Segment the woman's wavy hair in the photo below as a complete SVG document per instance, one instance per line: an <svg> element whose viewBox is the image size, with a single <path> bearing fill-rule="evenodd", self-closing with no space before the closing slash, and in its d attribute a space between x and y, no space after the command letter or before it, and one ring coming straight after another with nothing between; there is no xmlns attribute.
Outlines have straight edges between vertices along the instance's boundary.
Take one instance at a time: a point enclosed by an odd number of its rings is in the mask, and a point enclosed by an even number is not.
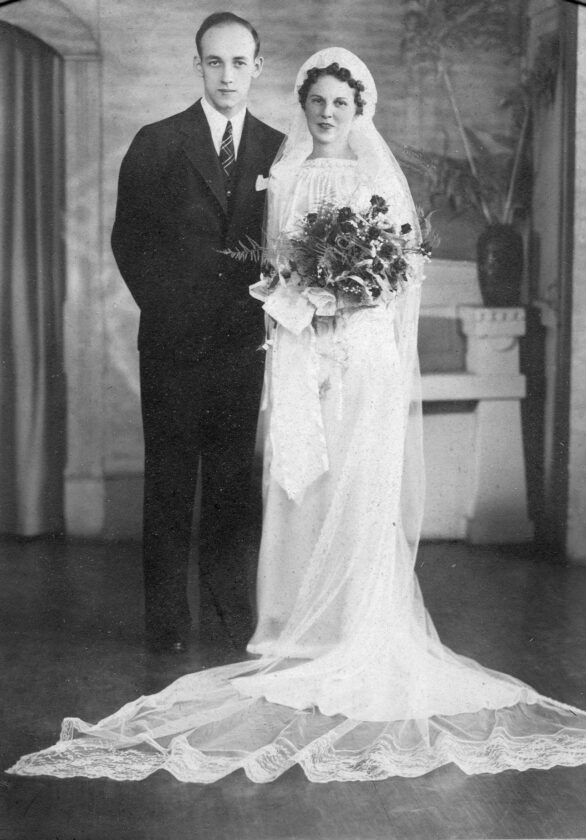
<svg viewBox="0 0 586 840"><path fill-rule="evenodd" d="M358 80L353 78L349 70L335 62L323 68L313 67L308 70L306 78L302 84L298 89L298 94L299 102L304 110L308 95L311 88L319 78L326 75L330 75L342 82L346 82L353 91L356 114L362 114L365 103L361 96L361 92L365 89L363 83Z"/></svg>

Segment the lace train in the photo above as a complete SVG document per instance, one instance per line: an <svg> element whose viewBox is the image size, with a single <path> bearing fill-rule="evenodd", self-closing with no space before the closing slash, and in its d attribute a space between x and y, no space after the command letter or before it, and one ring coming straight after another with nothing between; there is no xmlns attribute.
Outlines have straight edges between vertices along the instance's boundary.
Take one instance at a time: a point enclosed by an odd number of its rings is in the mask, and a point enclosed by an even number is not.
<svg viewBox="0 0 586 840"><path fill-rule="evenodd" d="M466 774L497 773L507 769L547 769L555 765L575 766L586 762L586 715L577 709L537 695L512 707L464 715L438 716L426 721L367 722L323 715L316 708L300 710L241 695L229 680L258 668L257 663L244 662L182 677L158 694L137 699L94 726L72 717L64 720L60 742L45 750L22 758L8 772L23 775L106 777L118 780L140 780L163 768L182 782L211 783L242 767L249 780L260 783L272 781L297 763L311 782L382 780L391 776L416 777L452 762Z"/></svg>

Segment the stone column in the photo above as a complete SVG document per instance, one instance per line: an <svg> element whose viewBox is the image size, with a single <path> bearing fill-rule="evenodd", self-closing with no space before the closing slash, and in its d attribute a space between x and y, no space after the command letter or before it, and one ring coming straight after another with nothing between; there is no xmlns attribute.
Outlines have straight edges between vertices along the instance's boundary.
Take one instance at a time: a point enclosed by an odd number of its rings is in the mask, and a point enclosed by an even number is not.
<svg viewBox="0 0 586 840"><path fill-rule="evenodd" d="M467 537L473 543L507 543L526 542L532 538L533 528L527 509L527 491L523 450L520 403L525 394L525 381L519 371L519 337L525 334L525 312L523 308L466 307L457 308L463 331L467 339L466 362L467 373L476 376L484 384L490 397L478 401L476 416L474 487L468 511Z"/></svg>

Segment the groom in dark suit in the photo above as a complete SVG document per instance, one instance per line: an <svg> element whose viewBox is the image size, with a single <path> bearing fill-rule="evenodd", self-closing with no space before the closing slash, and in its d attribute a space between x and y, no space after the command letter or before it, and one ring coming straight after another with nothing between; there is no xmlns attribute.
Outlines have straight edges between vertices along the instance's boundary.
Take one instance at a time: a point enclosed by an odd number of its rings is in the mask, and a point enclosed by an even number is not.
<svg viewBox="0 0 586 840"><path fill-rule="evenodd" d="M140 129L122 163L112 247L122 275L140 309L139 346L145 468L143 551L147 641L157 651L184 652L191 620L187 597L188 561L198 468L201 457L202 501L200 524L200 569L221 612L242 611L246 595L245 548L252 524L259 521L259 500L250 493L250 478L263 373L263 354L256 351L263 340L263 319L258 304L249 295L247 286L258 279L258 265L238 262L221 253L249 237L260 242L268 171L284 136L255 118L245 109L250 85L262 70L258 34L248 21L224 11L206 18L196 35L196 68L203 79L204 97L183 112ZM220 578L233 593L234 603L221 603Z"/></svg>

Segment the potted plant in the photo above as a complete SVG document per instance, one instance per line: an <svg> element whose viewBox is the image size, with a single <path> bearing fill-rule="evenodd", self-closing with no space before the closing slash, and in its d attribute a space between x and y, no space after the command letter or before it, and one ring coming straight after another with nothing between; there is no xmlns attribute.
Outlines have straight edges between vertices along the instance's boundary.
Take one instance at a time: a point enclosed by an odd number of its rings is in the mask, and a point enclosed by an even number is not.
<svg viewBox="0 0 586 840"><path fill-rule="evenodd" d="M519 304L523 259L523 240L514 223L519 210L528 205L530 179L527 155L532 113L536 104L553 97L559 57L559 43L555 35L542 39L530 72L521 72L520 81L500 103L502 108L510 108L512 113L512 132L507 135L496 135L466 124L453 82L450 60L456 50L472 52L495 50L512 58L519 55L521 48L519 4L513 6L506 0L404 0L404 33L402 48L406 64L421 74L432 73L446 92L465 154L464 160L449 155L449 140L445 141L442 153L417 155L423 163L430 194L442 194L457 213L470 206L478 210L486 224L477 241L478 275L484 302L487 306L513 306Z"/></svg>

